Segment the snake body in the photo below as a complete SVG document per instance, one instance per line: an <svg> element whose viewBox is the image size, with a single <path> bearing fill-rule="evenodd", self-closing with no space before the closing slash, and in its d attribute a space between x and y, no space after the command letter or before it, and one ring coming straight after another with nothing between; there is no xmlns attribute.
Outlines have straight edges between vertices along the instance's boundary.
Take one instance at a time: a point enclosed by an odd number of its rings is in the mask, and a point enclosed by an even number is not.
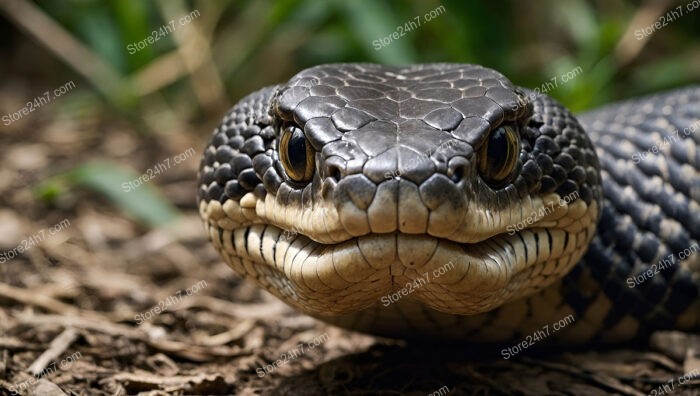
<svg viewBox="0 0 700 396"><path fill-rule="evenodd" d="M567 318L574 319L551 336L564 342L614 342L644 338L657 329L700 330L700 136L700 87L691 87L620 103L576 116L550 97L513 85L504 75L485 67L463 64L427 64L399 67L369 64L330 64L305 69L283 84L264 88L244 98L229 111L214 132L201 160L198 199L200 212L214 247L235 271L302 312L343 327L393 337L444 337L461 340L507 342Z"/></svg>

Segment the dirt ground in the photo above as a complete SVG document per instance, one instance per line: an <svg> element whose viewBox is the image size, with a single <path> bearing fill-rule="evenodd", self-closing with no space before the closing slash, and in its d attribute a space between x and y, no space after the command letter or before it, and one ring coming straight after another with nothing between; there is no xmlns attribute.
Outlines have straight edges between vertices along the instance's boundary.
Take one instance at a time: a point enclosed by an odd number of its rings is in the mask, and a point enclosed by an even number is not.
<svg viewBox="0 0 700 396"><path fill-rule="evenodd" d="M196 169L206 137L169 135L143 137L117 122L103 121L93 113L77 111L69 116L53 118L50 111L12 124L0 132L0 252L6 253L0 265L0 394L73 395L177 394L278 395L509 395L665 395L700 395L700 380L682 376L700 368L700 336L669 332L655 335L650 346L602 347L567 349L548 347L544 341L506 361L497 346L442 346L434 339L418 345L363 335L328 326L296 312L242 280L221 261L206 239L194 204ZM192 147L198 153L151 181L184 215L168 227L152 230L127 217L100 194L84 188L69 188L50 203L37 197L36 188L49 176L91 159L108 159L141 171ZM9 259L25 239L44 234L26 250Z"/></svg>

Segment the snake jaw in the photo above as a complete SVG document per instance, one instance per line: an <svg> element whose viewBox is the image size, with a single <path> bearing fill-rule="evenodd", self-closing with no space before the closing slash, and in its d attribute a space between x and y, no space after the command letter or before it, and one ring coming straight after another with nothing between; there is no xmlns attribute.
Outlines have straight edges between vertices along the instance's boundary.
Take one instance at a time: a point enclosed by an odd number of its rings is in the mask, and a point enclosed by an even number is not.
<svg viewBox="0 0 700 396"><path fill-rule="evenodd" d="M543 218L533 222L527 228L511 233L502 232L473 243L465 243L424 234L404 234L399 231L355 237L346 233L333 242L324 243L313 240L297 230L285 230L262 220L256 208L266 208L264 204L247 195L239 204L228 200L222 207L217 200L200 204L200 210L216 248L235 271L300 310L314 316L347 314L377 305L382 297L400 292L418 279L427 279L427 285L411 293L410 297L437 311L455 314L470 315L489 311L510 300L529 295L549 285L567 273L583 254L595 228L598 213L597 202L589 206L580 200L563 204ZM555 193L546 202L562 202ZM449 271L440 272L448 263L452 264ZM548 252L548 256L542 256L540 252Z"/></svg>

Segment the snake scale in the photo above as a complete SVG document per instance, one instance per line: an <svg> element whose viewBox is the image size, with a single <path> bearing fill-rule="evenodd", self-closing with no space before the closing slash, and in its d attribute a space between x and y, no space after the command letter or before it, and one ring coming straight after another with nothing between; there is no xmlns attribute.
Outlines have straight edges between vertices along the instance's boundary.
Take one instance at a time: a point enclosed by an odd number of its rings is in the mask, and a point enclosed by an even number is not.
<svg viewBox="0 0 700 396"><path fill-rule="evenodd" d="M264 88L244 97L226 114L204 151L199 174L198 205L212 244L236 272L302 312L338 326L391 337L430 337L469 341L507 342L568 317L574 320L551 337L566 343L619 342L644 338L657 329L700 330L700 138L700 87L695 86L622 102L575 116L549 96L514 85L499 72L473 64L421 64L400 67L370 64L328 64L305 69L283 84Z"/></svg>

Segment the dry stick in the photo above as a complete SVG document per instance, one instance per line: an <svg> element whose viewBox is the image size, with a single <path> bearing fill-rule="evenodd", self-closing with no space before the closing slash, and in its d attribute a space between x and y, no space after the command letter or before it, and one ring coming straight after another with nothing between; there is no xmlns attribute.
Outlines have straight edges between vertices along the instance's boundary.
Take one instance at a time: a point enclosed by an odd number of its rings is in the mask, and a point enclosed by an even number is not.
<svg viewBox="0 0 700 396"><path fill-rule="evenodd" d="M76 340L78 333L75 329L70 327L65 329L62 333L53 340L46 351L45 351L32 363L28 369L34 376L39 376L50 362L54 361Z"/></svg>
<svg viewBox="0 0 700 396"><path fill-rule="evenodd" d="M537 365L546 368L566 373L589 381L597 384L609 391L615 391L625 395L638 396L645 396L645 394L630 386L624 384L615 378L601 373L591 373L585 370L565 364L556 363L552 363L526 357L522 357L520 360L524 363Z"/></svg>
<svg viewBox="0 0 700 396"><path fill-rule="evenodd" d="M159 386L190 386L203 383L201 382L214 382L225 376L221 373L199 373L195 375L169 376L165 376L146 373L132 373L122 372L114 375L110 378L121 383L142 384L158 387Z"/></svg>
<svg viewBox="0 0 700 396"><path fill-rule="evenodd" d="M684 372L689 373L695 370L700 370L700 349L694 346L687 349L684 364ZM698 379L698 383L700 383L700 379Z"/></svg>
<svg viewBox="0 0 700 396"><path fill-rule="evenodd" d="M63 314L80 314L80 309L56 300L43 294L31 292L24 289L14 287L4 283L0 283L0 296L9 299L17 301L26 305L38 307L48 311Z"/></svg>
<svg viewBox="0 0 700 396"><path fill-rule="evenodd" d="M166 54L162 55L149 63L137 72L133 74L131 78L140 96L144 96L157 91L175 82L188 73L188 69L183 62L181 54L176 49ZM200 67L204 61L204 57L197 57L193 62L192 66L196 68Z"/></svg>
<svg viewBox="0 0 700 396"><path fill-rule="evenodd" d="M4 11L8 17L12 21L58 57L82 75L103 93L106 97L119 102L115 94L122 91L128 85L113 68L99 56L81 43L62 27L55 22L33 3L25 0L1 0L0 9Z"/></svg>
<svg viewBox="0 0 700 396"><path fill-rule="evenodd" d="M219 346L210 348L199 345L194 345L166 339L151 339L144 330L110 322L103 319L82 317L77 315L20 315L19 319L24 323L33 325L44 324L57 324L67 327L73 327L95 331L114 336L122 336L132 340L145 343L155 349L164 353L199 362L207 362L219 357L232 357L251 354L252 351L238 347L232 348Z"/></svg>
<svg viewBox="0 0 700 396"><path fill-rule="evenodd" d="M179 42L175 50L153 61L141 70L134 78L135 83L139 88L142 95L153 92L178 80L192 71L197 71L193 77L196 85L201 77L204 86L195 89L208 90L211 84L218 85L216 97L220 105L224 99L229 106L224 86L221 80L221 74L214 58L212 48L213 37L219 22L227 8L226 3L216 2L200 3L200 7L206 5L206 9L202 12L192 30L196 40L204 44L189 52L189 56L183 56ZM178 2L178 6L181 11L185 7ZM202 55L202 48L207 53ZM162 14L166 11L161 7Z"/></svg>
<svg viewBox="0 0 700 396"><path fill-rule="evenodd" d="M671 359L667 356L663 354L652 352L642 354L640 361L641 360L646 360L661 366L670 371L673 372L679 371L681 369L681 365L680 365Z"/></svg>
<svg viewBox="0 0 700 396"><path fill-rule="evenodd" d="M32 344L19 339L14 337L10 338L6 337L0 337L0 350L19 350L23 351L28 350L35 351L39 351L44 349L43 345L37 344Z"/></svg>
<svg viewBox="0 0 700 396"><path fill-rule="evenodd" d="M57 324L67 327L75 327L93 330L115 336L125 336L130 339L143 342L157 350L170 354L196 361L208 361L215 357L229 357L249 354L249 351L235 348L209 348L205 346L193 345L171 340L152 340L145 331L127 326L112 323L97 312L81 310L39 293L34 293L2 283L0 283L0 296L18 301L27 305L39 307L52 312L60 313L62 315L24 315L24 323Z"/></svg>
<svg viewBox="0 0 700 396"><path fill-rule="evenodd" d="M179 52L178 48L166 54L162 55L154 60L134 74L130 76L141 96L147 95L173 83L188 73L188 68L183 62L182 56ZM202 36L205 42L210 43L219 21L223 15L227 7L222 3L213 2L206 3L207 9L198 19L197 29ZM195 70L200 68L205 61L210 62L215 65L213 55L208 57L200 56L196 56L191 65Z"/></svg>
<svg viewBox="0 0 700 396"><path fill-rule="evenodd" d="M239 304L208 296L193 295L174 307L174 310L196 307L205 308L215 313L219 313L235 317L241 319L262 319L272 317L278 317L288 313L293 312L288 306L280 301L276 300L266 303Z"/></svg>
<svg viewBox="0 0 700 396"><path fill-rule="evenodd" d="M173 33L174 39L178 46L178 50L191 77L192 87L201 106L207 111L217 110L216 107L225 103L225 98L223 85L211 54L209 43L197 28L196 23L190 22L185 29L176 29ZM186 14L182 1L175 2L171 1L165 2L160 0L159 5L165 18L174 20Z"/></svg>
<svg viewBox="0 0 700 396"><path fill-rule="evenodd" d="M230 342L241 338L252 330L257 322L251 319L245 319L232 329L227 331L206 337L200 341L201 344L209 347L214 346L224 345Z"/></svg>
<svg viewBox="0 0 700 396"><path fill-rule="evenodd" d="M634 30L646 27L654 23L671 4L671 0L659 0L657 1L649 1L635 13L627 29L622 36L615 49L614 54L620 69L629 63L640 54L645 45L648 43L650 36L646 35L638 40L634 34Z"/></svg>

